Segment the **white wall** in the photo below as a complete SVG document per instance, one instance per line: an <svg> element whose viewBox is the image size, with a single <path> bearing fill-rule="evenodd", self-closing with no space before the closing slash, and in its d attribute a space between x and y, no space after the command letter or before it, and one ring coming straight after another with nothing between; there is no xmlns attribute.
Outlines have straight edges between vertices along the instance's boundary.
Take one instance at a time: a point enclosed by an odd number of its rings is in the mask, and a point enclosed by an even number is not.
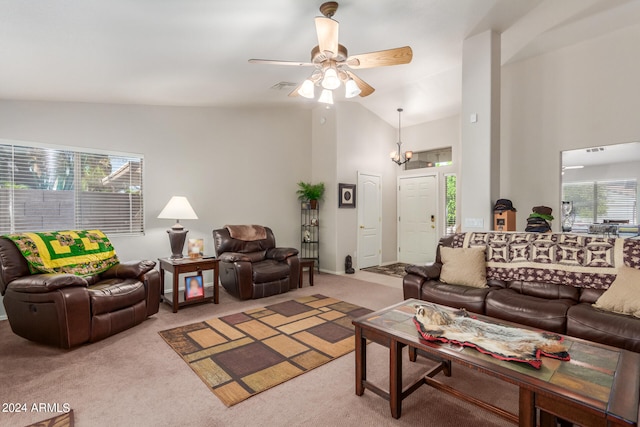
<svg viewBox="0 0 640 427"><path fill-rule="evenodd" d="M312 120L312 166L311 171L312 183L324 182L325 186L324 200L320 203L319 220L319 268L324 271L336 272L335 257L337 250L337 236L335 232L337 219L337 190L336 186L337 166L337 131L336 112L335 108L328 109L323 106L319 106L313 109Z"/></svg>
<svg viewBox="0 0 640 427"><path fill-rule="evenodd" d="M374 114L360 105L348 102L340 104L338 110L338 136L337 181L334 186L336 207L338 203L337 183L357 184L357 172L381 175L382 216L381 221L382 237L382 254L381 259L383 264L396 261L396 231L397 227L396 214L396 197L395 184L398 166L389 160L389 152L394 149L397 136L393 128ZM354 268L358 268L357 261L357 242L359 226L357 213L358 205L358 188L356 188L356 209L342 208L337 210L337 232L338 249L335 255L337 271L344 272L344 262L346 255L352 255Z"/></svg>
<svg viewBox="0 0 640 427"><path fill-rule="evenodd" d="M395 183L396 171L388 155L395 143L394 129L368 110L356 103L343 102L335 104L331 109L321 106L314 109L312 118L313 140L312 156L313 170L313 182L324 182L326 187L325 197L320 209L320 266L323 271L335 273L343 273L345 256L352 255L354 265L357 269L357 239L358 225L357 220L358 196L356 187L356 209L338 208L338 183L357 184L357 171L382 175L382 263L396 260Z"/></svg>
<svg viewBox="0 0 640 427"><path fill-rule="evenodd" d="M500 198L500 154L499 123L500 119L500 36L491 30L466 39L463 44L461 128L461 140L462 152L459 187L460 205L459 214L463 230L490 230L492 226L492 212L493 202Z"/></svg>
<svg viewBox="0 0 640 427"><path fill-rule="evenodd" d="M311 112L296 107L270 108L197 108L107 105L72 103L0 101L0 138L70 146L106 149L143 154L145 159L145 209L146 231L144 236L111 238L121 260L154 259L170 255L169 241L165 230L172 225L172 221L155 218L172 195L186 195L200 219L181 222L190 230L188 237L205 239L205 251L213 254L212 229L228 224L255 223L270 226L274 231L278 245L300 248L300 212L295 193L298 180L311 180Z"/></svg>
<svg viewBox="0 0 640 427"><path fill-rule="evenodd" d="M533 206L542 205L552 207L556 218L560 212L560 173L561 151L586 147L634 141L640 139L640 85L638 81L640 33L640 25L624 28L599 38L578 44L547 54L504 66L502 72L501 169L501 197L512 199L517 210L517 230L524 230L527 218ZM559 231L560 221L553 221L554 230Z"/></svg>

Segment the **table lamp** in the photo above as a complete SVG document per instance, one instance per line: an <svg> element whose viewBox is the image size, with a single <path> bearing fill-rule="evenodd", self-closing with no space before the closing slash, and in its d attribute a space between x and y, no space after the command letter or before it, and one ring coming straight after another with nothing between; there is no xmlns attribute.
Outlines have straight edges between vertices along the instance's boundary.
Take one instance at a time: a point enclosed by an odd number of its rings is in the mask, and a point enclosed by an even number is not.
<svg viewBox="0 0 640 427"><path fill-rule="evenodd" d="M169 237L172 253L171 258L174 259L183 257L182 253L187 233L189 232L179 223L180 219L199 219L185 196L173 196L158 216L159 219L176 219L176 224L173 225L171 229L167 230Z"/></svg>

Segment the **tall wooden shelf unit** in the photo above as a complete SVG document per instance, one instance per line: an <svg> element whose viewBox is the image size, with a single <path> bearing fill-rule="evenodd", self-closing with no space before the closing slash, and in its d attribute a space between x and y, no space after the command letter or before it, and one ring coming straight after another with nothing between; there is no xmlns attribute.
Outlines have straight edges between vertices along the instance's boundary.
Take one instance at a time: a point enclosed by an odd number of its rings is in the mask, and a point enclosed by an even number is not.
<svg viewBox="0 0 640 427"><path fill-rule="evenodd" d="M316 262L314 264L319 272L319 204L316 204L315 208L312 209L308 203L303 203L301 209L301 243L300 258L312 259Z"/></svg>

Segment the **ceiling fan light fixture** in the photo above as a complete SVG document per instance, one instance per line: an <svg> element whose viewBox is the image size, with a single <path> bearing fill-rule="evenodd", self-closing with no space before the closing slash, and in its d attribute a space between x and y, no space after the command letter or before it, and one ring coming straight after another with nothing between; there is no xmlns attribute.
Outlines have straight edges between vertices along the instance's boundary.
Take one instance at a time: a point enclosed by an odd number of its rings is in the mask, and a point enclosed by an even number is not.
<svg viewBox="0 0 640 427"><path fill-rule="evenodd" d="M326 89L324 89L321 94L318 100L318 102L328 104L333 104L333 96L331 91Z"/></svg>
<svg viewBox="0 0 640 427"><path fill-rule="evenodd" d="M340 80L338 76L337 71L334 67L330 67L325 70L323 79L321 83L324 89L334 90L340 86Z"/></svg>
<svg viewBox="0 0 640 427"><path fill-rule="evenodd" d="M312 80L308 79L306 79L298 90L298 94L303 97L310 99L314 98L315 94L314 90L315 86Z"/></svg>
<svg viewBox="0 0 640 427"><path fill-rule="evenodd" d="M352 98L357 96L361 94L361 90L353 79L350 78L346 81L345 86L345 97L348 98Z"/></svg>

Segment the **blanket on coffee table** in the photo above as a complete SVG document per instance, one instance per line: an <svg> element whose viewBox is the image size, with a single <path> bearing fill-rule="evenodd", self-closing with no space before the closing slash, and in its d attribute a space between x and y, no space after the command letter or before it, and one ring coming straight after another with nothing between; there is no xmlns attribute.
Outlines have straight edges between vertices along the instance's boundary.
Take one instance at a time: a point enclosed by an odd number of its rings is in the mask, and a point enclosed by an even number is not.
<svg viewBox="0 0 640 427"><path fill-rule="evenodd" d="M424 339L430 341L448 342L472 348L501 360L514 361L528 364L537 369L542 366L541 355L562 360L569 360L570 356L562 343L562 336L546 332L541 332L485 322L472 317L464 310L453 311L449 312L433 304L416 305L414 321L419 332Z"/></svg>

